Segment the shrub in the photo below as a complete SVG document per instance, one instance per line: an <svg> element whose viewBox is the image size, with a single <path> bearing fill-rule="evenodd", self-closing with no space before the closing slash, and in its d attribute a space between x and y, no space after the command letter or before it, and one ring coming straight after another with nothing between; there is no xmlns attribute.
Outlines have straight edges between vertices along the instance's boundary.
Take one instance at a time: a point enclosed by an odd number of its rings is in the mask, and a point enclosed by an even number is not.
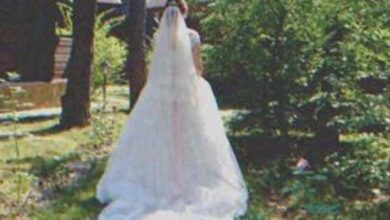
<svg viewBox="0 0 390 220"><path fill-rule="evenodd" d="M360 89L358 82L363 77L370 76L387 78L389 74L390 54L389 55L390 32L385 27L388 22L388 11L390 6L388 1L305 1L278 0L274 1L264 0L223 0L211 5L211 13L204 20L206 42L210 43L205 49L207 54L206 65L207 73L222 101L225 105L248 110L248 114L241 116L243 120L247 117L256 118L256 126L268 131L275 135L289 136L289 131L297 129L312 132L320 136L345 130L348 126L347 119L359 116L377 106L385 106L384 100L380 102Z"/></svg>
<svg viewBox="0 0 390 220"><path fill-rule="evenodd" d="M390 176L390 150L389 137L386 136L378 137L366 134L360 135L349 135L344 138L344 145L346 145L346 149L344 153L341 152L335 153L327 157L327 167L323 168L323 172L328 175L333 183L338 194L350 198L363 198L369 195L373 196L378 193L383 194L389 194L390 192L389 184Z"/></svg>
<svg viewBox="0 0 390 220"><path fill-rule="evenodd" d="M126 47L125 43L114 37L110 35L111 29L122 22L123 17L116 17L107 19L107 15L109 15L110 11L107 11L98 15L95 28L95 46L94 51L93 74L94 90L103 85L104 70L103 66L108 64L108 73L107 77L108 83L118 82L121 78L121 75L124 71L124 67L126 55Z"/></svg>

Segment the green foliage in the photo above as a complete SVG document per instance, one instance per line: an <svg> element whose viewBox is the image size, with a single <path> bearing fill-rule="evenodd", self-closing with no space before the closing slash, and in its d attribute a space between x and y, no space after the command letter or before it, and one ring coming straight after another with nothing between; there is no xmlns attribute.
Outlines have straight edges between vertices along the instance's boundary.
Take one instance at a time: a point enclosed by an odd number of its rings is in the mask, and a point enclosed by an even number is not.
<svg viewBox="0 0 390 220"><path fill-rule="evenodd" d="M60 184L59 179L64 176L68 175L70 173L69 168L65 165L67 165L67 163L75 161L80 160L80 155L77 153L71 152L73 153L69 153L62 156L58 156L48 159L41 158L37 160L37 161L31 168L30 173L40 178L42 178L42 182L46 184L53 185L55 185Z"/></svg>
<svg viewBox="0 0 390 220"><path fill-rule="evenodd" d="M386 94L374 96L368 95L360 96L360 101L359 105L367 106L352 117L347 118L343 119L339 118L339 123L343 126L345 131L346 130L351 132L355 131L380 133L379 132L390 132L390 113L389 109L390 103L390 90L385 93Z"/></svg>
<svg viewBox="0 0 390 220"><path fill-rule="evenodd" d="M326 158L327 167L322 170L332 181L338 194L350 198L360 198L368 195L383 194L390 194L390 151L389 136L376 136L364 134L361 135L350 135L346 137L345 136L344 145L346 145L345 153L337 152L330 155Z"/></svg>
<svg viewBox="0 0 390 220"><path fill-rule="evenodd" d="M98 157L101 152L97 150L112 145L116 136L116 132L118 131L118 123L116 120L115 115L110 112L106 111L106 104L103 100L99 108L94 113L92 117L92 126L90 134L90 141L84 145L89 149L88 154L92 156L96 156Z"/></svg>
<svg viewBox="0 0 390 220"><path fill-rule="evenodd" d="M243 109L249 110L247 115L242 115L243 120L249 116L251 122L254 118L257 126L275 135L289 136L289 131L296 129L313 132L319 135L345 130L348 126L347 121L357 117L364 117L373 113L373 108L382 108L388 104L389 94L382 94L382 99L363 92L357 83L360 79L367 76L389 78L390 54L390 31L386 26L389 22L389 1L341 1L331 0L327 1L257 0L223 0L211 5L211 13L204 21L206 42L210 43L205 49L207 56L206 62L208 74L224 104ZM388 119L390 115L388 110L380 116Z"/></svg>
<svg viewBox="0 0 390 220"><path fill-rule="evenodd" d="M72 34L73 29L72 14L72 8L71 3L70 1L67 1L63 2L57 2L57 6L60 11L62 16L63 24L57 24L56 29L56 31L58 35L67 36L71 36Z"/></svg>
<svg viewBox="0 0 390 220"><path fill-rule="evenodd" d="M342 141L344 150L327 156L324 166L315 169L299 170L290 166L295 162L290 158L285 158L269 162L263 167L249 170L246 181L249 187L251 197L249 211L243 219L254 219L255 214L259 211L257 207L261 208L263 214L268 214L273 208L272 204L264 205L264 201L273 201L279 205L283 215L290 219L385 219L388 212L390 191L389 187L390 173L390 145L387 136L361 135L354 134L343 137ZM268 219L273 219L267 215Z"/></svg>
<svg viewBox="0 0 390 220"><path fill-rule="evenodd" d="M359 220L373 219L378 220L385 220L389 218L390 202L388 201L384 201L373 203L375 202L369 201L356 201L349 205L347 206L345 212L348 213L348 219L354 220L358 219Z"/></svg>
<svg viewBox="0 0 390 220"><path fill-rule="evenodd" d="M103 85L104 78L104 70L103 66L108 65L107 79L107 83L111 83L119 81L124 70L125 59L127 52L125 43L116 38L110 34L111 30L122 22L124 18L120 17L106 18L112 12L108 11L102 13L97 16L95 28L94 60L93 65L93 88L96 89Z"/></svg>
<svg viewBox="0 0 390 220"><path fill-rule="evenodd" d="M335 152L325 158L321 166L314 160L312 170L300 172L290 168L292 163L289 158L267 164L265 168L255 169L246 175L251 197L249 213L241 219L250 219L273 218L269 213L281 212L285 219L385 219L388 214L389 176L390 147L388 137L390 113L389 108L390 93L388 85L390 73L390 32L388 28L390 1L337 1L245 0L221 0L211 5L210 13L203 21L205 29L206 75L211 80L218 95L224 105L244 110L231 123L235 134L257 135L265 132L272 135L308 137L319 136L341 132L373 132L377 135L353 134L342 136L342 144ZM367 79L373 79L378 83L373 85Z"/></svg>
<svg viewBox="0 0 390 220"><path fill-rule="evenodd" d="M123 16L112 16L112 11L108 10L97 15L95 25L94 53L93 70L93 90L95 90L103 85L104 81L104 65L108 65L108 72L106 73L107 83L111 83L120 81L122 77L121 76L124 70L124 64L127 52L125 43L121 41L117 38L111 35L111 30L123 22L124 18ZM62 3L58 2L57 4L61 12L64 21L62 25L57 27L57 33L61 35L72 35L73 29L72 16L73 12L73 8L71 7L71 3Z"/></svg>

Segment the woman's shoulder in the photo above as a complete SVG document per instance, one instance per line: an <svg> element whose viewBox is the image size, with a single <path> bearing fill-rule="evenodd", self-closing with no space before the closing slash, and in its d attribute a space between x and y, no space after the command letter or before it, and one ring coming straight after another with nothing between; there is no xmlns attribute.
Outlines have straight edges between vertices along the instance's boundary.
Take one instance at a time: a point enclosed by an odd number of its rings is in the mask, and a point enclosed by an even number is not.
<svg viewBox="0 0 390 220"><path fill-rule="evenodd" d="M189 37L190 35L191 42L193 45L198 44L202 43L201 42L200 36L198 32L192 29L188 29Z"/></svg>
<svg viewBox="0 0 390 220"><path fill-rule="evenodd" d="M198 32L196 30L189 28L187 29L190 35L198 35L199 36Z"/></svg>

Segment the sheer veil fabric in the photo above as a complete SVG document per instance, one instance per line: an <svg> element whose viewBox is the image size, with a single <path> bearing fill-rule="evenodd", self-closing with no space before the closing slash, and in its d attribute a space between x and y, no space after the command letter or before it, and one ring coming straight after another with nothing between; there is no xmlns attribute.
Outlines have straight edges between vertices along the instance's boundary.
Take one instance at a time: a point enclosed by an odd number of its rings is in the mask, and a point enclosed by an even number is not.
<svg viewBox="0 0 390 220"><path fill-rule="evenodd" d="M155 36L154 50L147 82L137 102L124 127L116 147L111 154L105 171L97 187L97 198L107 205L99 216L100 220L228 220L246 213L248 195L245 183L225 132L214 95L208 82L196 74L192 58L190 38L183 18L176 7L168 7L164 13L160 27Z"/></svg>

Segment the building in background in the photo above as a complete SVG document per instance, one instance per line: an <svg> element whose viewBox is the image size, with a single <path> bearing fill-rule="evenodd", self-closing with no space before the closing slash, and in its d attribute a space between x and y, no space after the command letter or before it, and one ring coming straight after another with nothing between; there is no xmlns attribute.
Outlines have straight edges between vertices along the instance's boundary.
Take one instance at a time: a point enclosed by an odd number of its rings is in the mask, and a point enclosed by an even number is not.
<svg viewBox="0 0 390 220"><path fill-rule="evenodd" d="M0 0L0 78L7 78L7 73L12 72L16 73L20 75L20 84L27 92L25 101L33 103L36 108L58 106L60 98L67 82L63 78L63 74L68 62L70 56L72 44L72 38L71 33L64 34L59 32L59 28L64 26L66 18L58 3L68 5L71 9L71 0ZM147 42L150 43L153 35L158 25L158 20L166 4L166 0L146 0L147 9L146 28L146 34ZM123 16L127 14L127 1L115 0L98 0L98 13L110 10L109 16ZM113 28L111 34L127 42L128 24L126 19L123 23ZM199 19L189 16L187 22L191 28L197 29L201 33ZM192 11L203 10L209 1L205 0L199 0L199 4L193 5ZM0 83L0 94L4 94L8 86ZM2 108L1 99L0 101L0 113Z"/></svg>
<svg viewBox="0 0 390 220"><path fill-rule="evenodd" d="M26 82L34 82L36 81L49 82L56 78L61 78L69 57L72 41L71 36L58 36L56 33L56 26L61 24L64 19L57 3L71 4L66 0L49 1L47 0L0 0L0 77L6 77L6 72L15 72L21 75L21 81ZM111 9L116 9L118 13L121 13L121 0L98 0L98 12Z"/></svg>

